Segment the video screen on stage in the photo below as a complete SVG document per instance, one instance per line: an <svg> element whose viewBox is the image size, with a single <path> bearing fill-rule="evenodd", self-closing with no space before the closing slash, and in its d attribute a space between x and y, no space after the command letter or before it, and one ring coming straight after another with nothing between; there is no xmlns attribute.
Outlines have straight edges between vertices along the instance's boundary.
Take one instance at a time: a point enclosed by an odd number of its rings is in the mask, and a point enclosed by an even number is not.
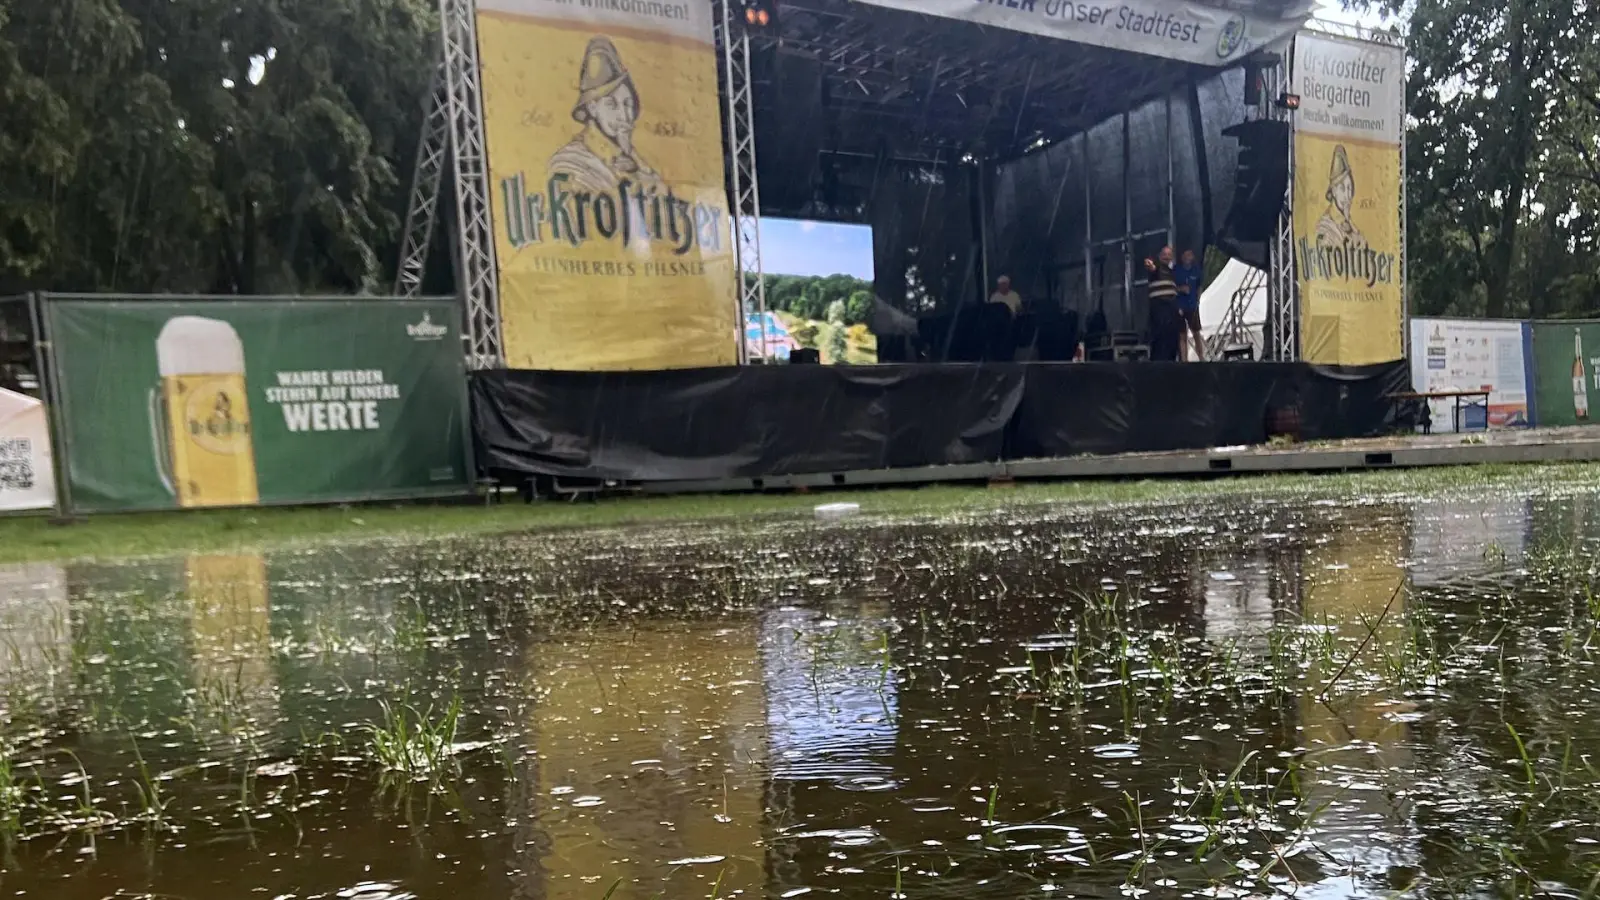
<svg viewBox="0 0 1600 900"><path fill-rule="evenodd" d="M746 339L749 356L786 362L795 350L816 350L823 364L872 364L878 361L877 339L873 329L873 232L867 225L765 217L761 221L762 268L765 285L765 310L746 309Z"/></svg>

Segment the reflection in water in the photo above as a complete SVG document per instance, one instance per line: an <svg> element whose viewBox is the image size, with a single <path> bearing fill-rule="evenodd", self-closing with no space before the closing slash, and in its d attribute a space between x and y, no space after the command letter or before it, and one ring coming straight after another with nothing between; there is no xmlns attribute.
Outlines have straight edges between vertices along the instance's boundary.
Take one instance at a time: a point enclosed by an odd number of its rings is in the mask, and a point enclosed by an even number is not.
<svg viewBox="0 0 1600 900"><path fill-rule="evenodd" d="M0 766L0 835L16 855L0 877L0 895L90 900L114 896L532 900L742 897L1304 896L1377 898L1413 887L1428 897L1529 893L1517 884L1582 885L1600 855L1600 800L1584 807L1585 755L1600 753L1600 733L1590 724L1600 608L1584 599L1593 579L1588 497L1359 504L1237 503L1091 514L1078 510L913 523L776 524L733 532L685 527L644 542L636 532L517 537L316 553L205 555L163 562L11 572L4 581L9 760L37 781L7 793ZM372 741L403 710L409 740L459 703L461 716L433 776L382 780ZM163 777L164 818L145 810L141 758ZM19 706L16 698L55 690L56 702ZM7 803L20 804L19 830L6 833ZM1493 867L1514 853L1521 871Z"/></svg>
<svg viewBox="0 0 1600 900"><path fill-rule="evenodd" d="M1415 587L1435 587L1489 573L1519 568L1523 565L1532 521L1531 500L1521 497L1489 499L1457 499L1441 502L1419 501L1413 505L1411 581Z"/></svg>
<svg viewBox="0 0 1600 900"><path fill-rule="evenodd" d="M1322 810L1316 821L1324 849L1346 870L1375 884L1389 884L1391 872L1412 866L1418 861L1405 796L1412 788L1405 775L1412 767L1406 722L1414 705L1393 702L1381 683L1345 691L1347 678L1354 686L1371 673L1392 673L1406 664L1407 643L1406 536L1408 522L1377 516L1371 527L1340 530L1308 552L1310 580L1304 592L1302 614L1309 629L1333 629L1346 638L1341 650L1320 666L1311 688L1302 693L1299 706L1307 772L1305 789L1310 807ZM1327 885L1327 892L1342 897L1348 890L1342 885ZM1345 667L1353 655L1357 664Z"/></svg>
<svg viewBox="0 0 1600 900"><path fill-rule="evenodd" d="M784 607L763 614L761 650L768 704L767 715L772 778L783 780L832 779L865 787L882 783L893 773L886 760L893 754L896 735L896 682L888 660L887 609L862 606L852 610L833 603L827 612Z"/></svg>
<svg viewBox="0 0 1600 900"><path fill-rule="evenodd" d="M185 584L193 619L192 683L200 729L244 740L272 726L277 714L277 691L270 642L267 564L259 553L229 555L192 555L185 560Z"/></svg>
<svg viewBox="0 0 1600 900"><path fill-rule="evenodd" d="M535 729L539 761L538 816L549 848L541 865L546 898L589 900L621 880L614 898L703 897L716 884L722 896L760 896L764 880L761 844L764 741L763 689L755 626L748 624L665 624L642 629L601 629L558 637L534 647L534 679L539 695Z"/></svg>
<svg viewBox="0 0 1600 900"><path fill-rule="evenodd" d="M72 635L65 573L59 565L47 563L0 566L0 685L15 689L12 696L24 702L52 705L65 699L65 680L70 672Z"/></svg>

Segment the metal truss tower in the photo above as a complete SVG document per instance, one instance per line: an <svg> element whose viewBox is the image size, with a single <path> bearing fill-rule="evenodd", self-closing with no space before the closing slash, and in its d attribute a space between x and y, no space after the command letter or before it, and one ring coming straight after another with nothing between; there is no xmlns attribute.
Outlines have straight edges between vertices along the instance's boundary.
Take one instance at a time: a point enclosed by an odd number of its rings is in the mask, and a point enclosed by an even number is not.
<svg viewBox="0 0 1600 900"><path fill-rule="evenodd" d="M398 271L394 291L398 297L413 298L421 294L426 273L427 260L437 220L437 212L444 170L451 158L450 136L444 72L442 62L435 73L425 106L423 128L418 147Z"/></svg>
<svg viewBox="0 0 1600 900"><path fill-rule="evenodd" d="M760 207L756 154L749 36L742 27L734 27L729 0L716 0L713 18L716 40L722 52L724 113L727 130L728 173L735 256L735 287L733 300L737 306L739 360L749 362L747 342L744 338L746 316L752 312L759 316L759 356L765 361L767 350L765 285L761 258L759 217Z"/></svg>
<svg viewBox="0 0 1600 900"><path fill-rule="evenodd" d="M1289 138L1286 150L1288 174L1284 200L1269 250L1266 341L1263 354L1266 359L1280 361L1298 361L1300 357L1300 309L1297 284L1293 227L1295 170L1294 147L1294 120L1291 112L1278 106L1276 100L1291 84L1292 44L1283 61L1264 70L1262 100L1266 117L1289 122Z"/></svg>
<svg viewBox="0 0 1600 900"><path fill-rule="evenodd" d="M468 366L476 370L504 365L504 359L484 122L474 0L439 0L441 19L441 64L430 95L415 170L395 291L405 297L420 293L447 160L454 188L455 214L451 237L459 290L463 301Z"/></svg>

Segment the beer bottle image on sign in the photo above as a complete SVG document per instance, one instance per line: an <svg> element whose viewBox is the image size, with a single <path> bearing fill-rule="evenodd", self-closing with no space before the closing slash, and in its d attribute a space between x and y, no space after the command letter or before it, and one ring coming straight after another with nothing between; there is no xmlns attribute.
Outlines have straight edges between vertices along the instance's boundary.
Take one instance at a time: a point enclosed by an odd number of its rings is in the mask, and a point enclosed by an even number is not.
<svg viewBox="0 0 1600 900"><path fill-rule="evenodd" d="M1585 378L1583 372L1583 333L1574 327L1572 331L1572 412L1581 420L1589 418L1589 379Z"/></svg>
<svg viewBox="0 0 1600 900"><path fill-rule="evenodd" d="M178 316L167 321L157 338L157 359L161 385L150 393L151 421L158 473L181 507L252 505L259 501L246 383L246 370L242 341L228 322L193 316Z"/></svg>

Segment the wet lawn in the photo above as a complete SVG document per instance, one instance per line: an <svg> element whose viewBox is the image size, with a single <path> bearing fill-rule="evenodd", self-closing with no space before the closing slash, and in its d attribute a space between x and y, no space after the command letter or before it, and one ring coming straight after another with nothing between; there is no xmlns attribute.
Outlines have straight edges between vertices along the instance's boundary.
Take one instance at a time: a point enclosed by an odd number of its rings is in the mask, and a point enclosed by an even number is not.
<svg viewBox="0 0 1600 900"><path fill-rule="evenodd" d="M846 898L1190 897L1595 897L1600 890L1600 565L1600 493L1591 467L1367 477L859 494L865 514L829 524L801 515L817 498L751 498L764 515L735 518L733 501L649 501L628 515L692 511L697 522L555 530L544 508L495 510L497 534L448 534L471 510L318 513L323 531L364 539L311 547L289 511L258 513L282 542L256 549L217 545L136 559L32 562L0 566L0 897L327 900L489 900L842 896Z"/></svg>
<svg viewBox="0 0 1600 900"><path fill-rule="evenodd" d="M1447 491L1477 492L1510 489L1600 487L1600 464L1569 465L1460 467L1335 475L1298 475L1176 480L1111 480L983 486L940 486L911 489L708 496L620 497L593 502L543 502L527 506L514 498L489 506L480 502L194 511L95 516L60 525L41 516L0 516L0 562L126 558L196 551L256 550L453 536L488 535L593 527L614 527L675 522L713 523L808 515L818 503L859 502L865 511L879 515L928 515L1059 504L1094 506L1171 502L1218 497L1348 497Z"/></svg>

